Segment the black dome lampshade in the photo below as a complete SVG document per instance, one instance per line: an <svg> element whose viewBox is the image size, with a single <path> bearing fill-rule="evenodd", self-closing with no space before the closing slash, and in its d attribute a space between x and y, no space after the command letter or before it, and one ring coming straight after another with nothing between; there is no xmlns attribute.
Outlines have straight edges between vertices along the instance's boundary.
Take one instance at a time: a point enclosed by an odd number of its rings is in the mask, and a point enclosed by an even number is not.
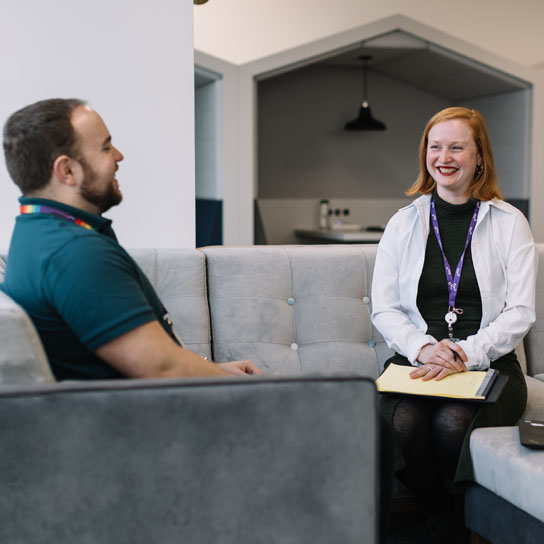
<svg viewBox="0 0 544 544"><path fill-rule="evenodd" d="M363 99L358 113L358 117L355 119L346 123L343 130L354 131L367 131L386 130L386 125L382 122L373 118L367 99L367 61L371 59L371 56L364 55L359 57L363 62Z"/></svg>

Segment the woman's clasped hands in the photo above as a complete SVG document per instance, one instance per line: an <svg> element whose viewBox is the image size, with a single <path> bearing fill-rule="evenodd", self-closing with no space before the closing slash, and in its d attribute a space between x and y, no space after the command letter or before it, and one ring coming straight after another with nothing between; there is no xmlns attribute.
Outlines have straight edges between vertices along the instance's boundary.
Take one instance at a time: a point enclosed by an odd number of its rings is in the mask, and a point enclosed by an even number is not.
<svg viewBox="0 0 544 544"><path fill-rule="evenodd" d="M445 339L435 344L426 344L420 351L417 361L423 365L410 372L410 377L413 379L422 378L423 382L433 379L440 380L451 374L466 371L465 363L468 359L465 353L461 347L453 341L449 339Z"/></svg>

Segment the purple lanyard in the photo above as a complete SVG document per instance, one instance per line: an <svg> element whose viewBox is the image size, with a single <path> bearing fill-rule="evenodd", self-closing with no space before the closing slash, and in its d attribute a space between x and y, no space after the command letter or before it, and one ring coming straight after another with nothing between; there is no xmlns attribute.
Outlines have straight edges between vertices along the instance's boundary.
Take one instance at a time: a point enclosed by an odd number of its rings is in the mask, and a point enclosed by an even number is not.
<svg viewBox="0 0 544 544"><path fill-rule="evenodd" d="M466 250L471 240L474 229L476 225L480 206L480 201L477 202L474 211L469 227L463 252L455 270L455 275L452 277L452 271L443 249L436 213L434 198L431 198L431 219L434 230L443 258L448 286L449 298L449 306L448 313L445 320L450 324L447 316L453 312L461 314L463 310L455 308L455 302L459 283L464 261ZM455 318L452 322L456 321L456 316L451 316Z"/></svg>

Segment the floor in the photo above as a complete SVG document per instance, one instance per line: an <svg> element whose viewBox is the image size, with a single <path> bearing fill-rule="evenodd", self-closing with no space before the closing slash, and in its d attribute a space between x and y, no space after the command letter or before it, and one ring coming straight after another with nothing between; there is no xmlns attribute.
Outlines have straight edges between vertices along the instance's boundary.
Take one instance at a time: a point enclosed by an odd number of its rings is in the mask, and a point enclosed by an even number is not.
<svg viewBox="0 0 544 544"><path fill-rule="evenodd" d="M387 540L387 544L416 544L422 535L425 523L424 516L415 512L394 512L391 517Z"/></svg>
<svg viewBox="0 0 544 544"><path fill-rule="evenodd" d="M425 526L425 515L418 508L413 498L406 497L393 499L391 518L389 524L389 530L387 536L387 544L416 544L420 542ZM471 542L469 530L460 525L452 535L456 544L467 544Z"/></svg>
<svg viewBox="0 0 544 544"><path fill-rule="evenodd" d="M387 544L416 544L420 542L425 526L425 516L421 513L411 508L403 508L392 512L387 539ZM470 542L470 536L469 532L461 527L455 533L456 543L464 544Z"/></svg>

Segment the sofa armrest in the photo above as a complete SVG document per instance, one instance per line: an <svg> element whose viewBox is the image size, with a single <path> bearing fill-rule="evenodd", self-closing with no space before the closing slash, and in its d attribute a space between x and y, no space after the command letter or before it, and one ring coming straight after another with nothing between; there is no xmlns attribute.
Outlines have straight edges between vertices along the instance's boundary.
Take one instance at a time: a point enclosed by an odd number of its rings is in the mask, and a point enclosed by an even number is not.
<svg viewBox="0 0 544 544"><path fill-rule="evenodd" d="M0 291L0 384L35 383L46 383L55 381L53 376L39 336L31 320L23 309L4 293Z"/></svg>
<svg viewBox="0 0 544 544"><path fill-rule="evenodd" d="M328 377L108 381L0 388L0 425L3 431L0 452L0 542L47 543L99 542L103 544L197 542L229 544L241 542L314 544L376 542L377 526L376 476L377 454L376 395L374 383L361 377Z"/></svg>

